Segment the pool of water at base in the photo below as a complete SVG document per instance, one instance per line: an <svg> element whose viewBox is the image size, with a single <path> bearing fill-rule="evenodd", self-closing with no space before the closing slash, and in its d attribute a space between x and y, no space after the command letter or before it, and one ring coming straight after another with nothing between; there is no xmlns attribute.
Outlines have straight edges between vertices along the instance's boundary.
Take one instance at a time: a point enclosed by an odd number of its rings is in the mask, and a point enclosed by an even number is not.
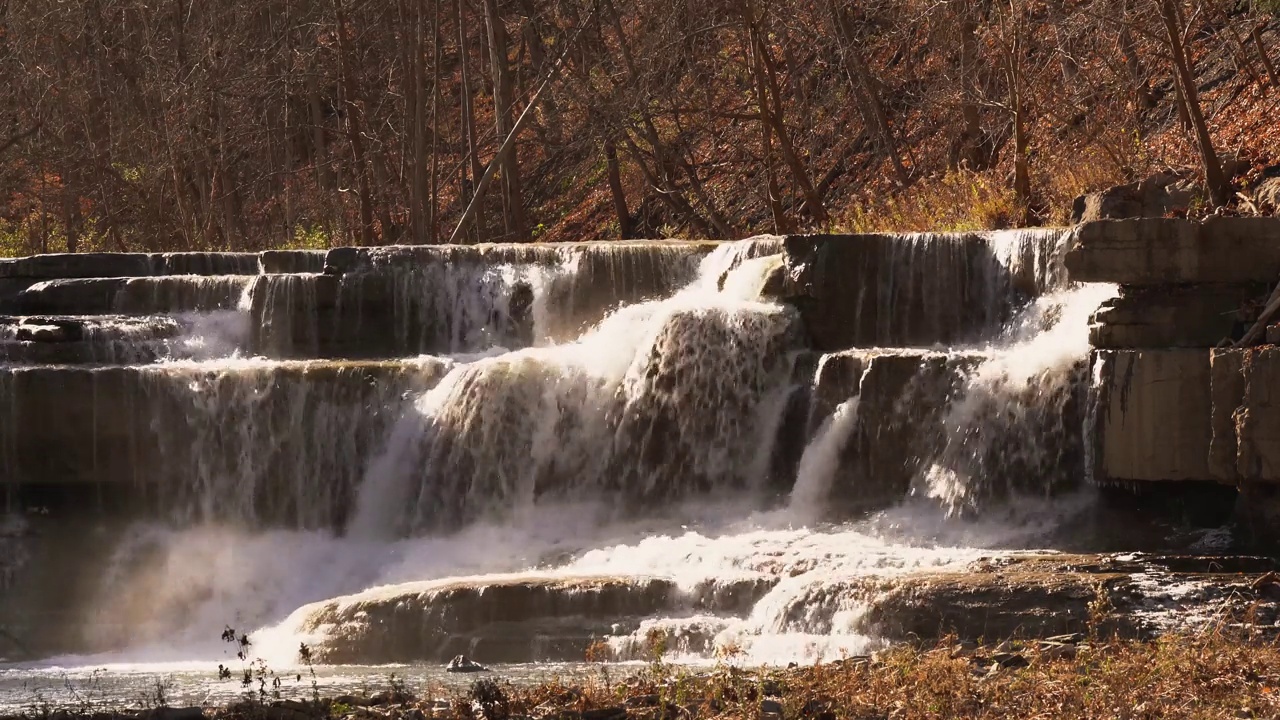
<svg viewBox="0 0 1280 720"><path fill-rule="evenodd" d="M257 679L247 686L242 683L244 664L234 659L222 663L232 670L232 679L219 679L218 662L145 664L21 667L0 665L0 714L28 714L39 716L56 709L140 709L165 705L173 707L224 705L260 691ZM448 697L467 689L480 678L518 685L529 685L556 679L579 682L601 675L601 665L585 663L534 663L490 666L486 673L449 673L439 665L315 666L313 678L310 668L288 668L266 677L265 689L268 699L309 699L314 696L333 697L345 694L370 695L401 685L418 698ZM618 679L640 669L641 664L610 664L611 677Z"/></svg>

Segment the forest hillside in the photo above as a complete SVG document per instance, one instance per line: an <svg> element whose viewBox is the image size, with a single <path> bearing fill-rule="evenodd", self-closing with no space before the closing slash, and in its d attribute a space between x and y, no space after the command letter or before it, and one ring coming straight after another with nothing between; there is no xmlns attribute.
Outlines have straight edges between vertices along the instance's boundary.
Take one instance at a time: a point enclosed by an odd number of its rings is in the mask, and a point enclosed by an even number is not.
<svg viewBox="0 0 1280 720"><path fill-rule="evenodd" d="M1265 211L1249 191L1280 155L1280 2L1273 0L222 0L0 0L0 255L93 250L247 250L365 244L599 239L672 236L730 238L765 232L965 229L1067 223L1075 196L1170 171L1199 188L1186 214L1230 204L1233 212Z"/></svg>

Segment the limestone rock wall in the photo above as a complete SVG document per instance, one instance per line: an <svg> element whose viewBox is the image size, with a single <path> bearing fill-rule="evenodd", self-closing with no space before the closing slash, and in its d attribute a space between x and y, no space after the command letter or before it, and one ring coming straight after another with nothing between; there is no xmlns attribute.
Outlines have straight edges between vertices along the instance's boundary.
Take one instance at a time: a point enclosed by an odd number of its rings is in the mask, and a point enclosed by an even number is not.
<svg viewBox="0 0 1280 720"><path fill-rule="evenodd" d="M1253 347L1235 347L1258 318L1275 283L1280 279L1280 222L1273 218L1217 218L1200 223L1167 219L1104 221L1078 226L1065 262L1073 281L1120 283L1120 295L1095 313L1091 335L1097 398L1091 431L1095 479L1103 483L1181 481L1239 487L1241 516L1248 524L1270 526L1264 534L1275 539L1274 510L1280 499L1280 412L1280 349L1261 336Z"/></svg>

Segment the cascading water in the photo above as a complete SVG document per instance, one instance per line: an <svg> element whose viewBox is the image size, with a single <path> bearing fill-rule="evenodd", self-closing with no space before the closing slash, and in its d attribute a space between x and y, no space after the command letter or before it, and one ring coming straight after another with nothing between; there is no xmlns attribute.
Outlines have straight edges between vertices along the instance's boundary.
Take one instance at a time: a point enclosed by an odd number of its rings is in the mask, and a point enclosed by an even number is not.
<svg viewBox="0 0 1280 720"><path fill-rule="evenodd" d="M668 632L686 659L707 658L729 647L751 662L780 662L861 652L877 641L862 612L878 578L962 566L997 548L1032 545L1059 511L991 521L955 519L1011 493L1045 494L1067 441L1078 366L1087 352L1087 315L1109 290L1064 286L1059 248L1044 243L1044 234L993 234L978 268L972 249L949 240L945 254L928 251L934 236L914 236L895 257L913 281L886 298L947 317L912 317L916 330L942 324L956 312L920 295L928 269L909 266L920 257L957 264L943 274L972 291L984 327L1016 314L1010 298L1034 298L1009 325L967 348L851 349L820 357L806 349L806 328L794 307L758 298L780 262L778 238L695 249L666 245L644 256L645 280L605 293L584 281L584 273L637 273L597 249L527 250L488 264L435 264L425 271L257 276L230 309L252 332L196 332L195 336L237 336L233 350L277 357L313 356L328 332L372 305L387 310L387 325L363 330L410 355L428 351L451 357L361 365L245 360L164 363L145 367L135 399L149 417L130 433L155 446L162 482L139 481L153 514L133 524L113 550L86 634L101 648L128 645L133 656L174 660L213 656L222 626L259 627L257 651L286 666L301 639L339 663L420 660L457 649L443 625L480 649L502 631L515 659L545 659L550 638L606 635L617 659L640 658L651 630ZM889 444L911 441L919 456L892 459L907 481L868 518L843 515L841 499L869 497ZM397 642L387 634L422 620L431 648ZM996 487L1011 471L1040 479L1029 486ZM512 589L523 612L494 605ZM877 336L894 337L896 328L874 325ZM839 389L823 384L848 370Z"/></svg>
<svg viewBox="0 0 1280 720"><path fill-rule="evenodd" d="M1082 432L1087 355L1089 315L1103 302L1116 294L1114 285L1086 285L1058 290L1035 300L1010 326L1002 339L983 351L985 356L964 378L944 417L945 443L937 457L928 465L919 488L927 496L939 499L952 511L973 510L990 496L1016 491L1051 491L1055 486L1081 482L1085 472L1084 445L1070 442L1071 436ZM993 487L994 479L1022 478L1022 487Z"/></svg>

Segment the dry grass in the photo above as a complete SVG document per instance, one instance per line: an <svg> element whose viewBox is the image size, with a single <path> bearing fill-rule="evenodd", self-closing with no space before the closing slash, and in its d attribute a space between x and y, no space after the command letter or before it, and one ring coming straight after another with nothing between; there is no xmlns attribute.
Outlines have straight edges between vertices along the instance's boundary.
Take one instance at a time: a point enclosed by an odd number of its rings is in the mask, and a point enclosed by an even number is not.
<svg viewBox="0 0 1280 720"><path fill-rule="evenodd" d="M957 171L939 177L923 179L904 191L853 202L838 218L832 229L838 232L960 232L1004 229L1023 226L1028 218L1027 208L1019 204L1002 168L984 172ZM1034 168L1035 205L1039 208L1031 217L1037 224L1060 226L1068 224L1074 197L1128 181L1114 162L1100 152L1087 152Z"/></svg>
<svg viewBox="0 0 1280 720"><path fill-rule="evenodd" d="M507 717L605 717L603 709L629 706L625 718L758 718L765 698L781 703L784 718L859 718L1224 718L1280 716L1280 650L1273 644L1215 633L1194 636L1174 635L1155 642L1121 641L1084 643L1072 654L1043 651L1036 646L1014 647L1012 654L1030 663L1022 668L1000 667L995 650L966 651L949 642L929 649L899 648L877 656L778 671L741 670L723 666L702 675L659 664L624 682L551 683L529 688L505 688ZM453 715L481 717L464 697L454 703Z"/></svg>
<svg viewBox="0 0 1280 720"><path fill-rule="evenodd" d="M838 232L972 231L1005 228L1018 225L1025 212L1017 205L1013 191L994 177L992 173L976 173L960 171L935 179L922 180L907 192L851 205L833 229Z"/></svg>

